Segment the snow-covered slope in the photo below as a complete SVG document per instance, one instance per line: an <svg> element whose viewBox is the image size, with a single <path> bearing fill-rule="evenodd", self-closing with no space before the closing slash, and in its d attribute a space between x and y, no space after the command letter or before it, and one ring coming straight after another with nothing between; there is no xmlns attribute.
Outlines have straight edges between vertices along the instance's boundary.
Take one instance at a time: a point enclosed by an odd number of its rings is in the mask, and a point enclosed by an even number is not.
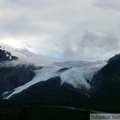
<svg viewBox="0 0 120 120"><path fill-rule="evenodd" d="M14 90L10 95L6 96L5 97L5 93L2 94L4 94L4 98L2 99L8 99L15 94L17 94L21 92L26 89L27 89L31 86L42 81L46 81L50 79L50 78L54 78L58 76L61 78L61 86L64 82L65 83L72 85L75 88L87 90L89 90L91 87L89 83L89 82L92 78L95 73L102 67L105 65L103 64L99 63L97 64L93 64L89 65L91 64L84 66L85 65L77 67L73 67L69 68L64 71L60 71L60 70L66 68L64 67L56 66L56 65L54 66L44 67L41 69L35 71L36 75L31 81L25 84L14 89ZM7 91L6 92L7 94Z"/></svg>
<svg viewBox="0 0 120 120"><path fill-rule="evenodd" d="M85 89L87 90L91 88L90 84L89 83L93 76L101 67L102 66L84 66L86 67L82 67L72 68L64 72L60 75L61 79L61 84L66 83L70 84L71 85L75 88L81 89Z"/></svg>
<svg viewBox="0 0 120 120"><path fill-rule="evenodd" d="M0 50L4 51L6 55L4 56L7 58L11 60L12 58L12 57L11 53L6 51L2 46L0 46Z"/></svg>
<svg viewBox="0 0 120 120"><path fill-rule="evenodd" d="M56 60L47 56L43 55L41 55L35 54L31 52L26 48L19 49L15 48L13 48L9 46L2 44L2 47L0 49L8 51L10 51L10 53L14 56L16 56L20 59L14 64L22 64L20 63L25 64L35 64L37 66L48 66L54 63Z"/></svg>

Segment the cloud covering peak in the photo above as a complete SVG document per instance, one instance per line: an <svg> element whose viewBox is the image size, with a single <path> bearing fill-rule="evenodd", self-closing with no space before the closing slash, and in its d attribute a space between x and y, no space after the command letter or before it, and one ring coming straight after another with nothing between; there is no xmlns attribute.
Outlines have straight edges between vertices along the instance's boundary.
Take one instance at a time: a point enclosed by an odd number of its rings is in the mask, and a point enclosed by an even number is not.
<svg viewBox="0 0 120 120"><path fill-rule="evenodd" d="M24 46L25 48L27 45L30 51L38 54L47 55L54 58L61 59L81 59L79 60L88 59L106 59L119 52L120 39L120 35L119 31L120 27L119 21L120 17L120 13L119 8L120 4L119 0L105 0L107 1L99 0L46 0L42 1L38 0L8 0L4 1L0 1L0 42L11 45L12 47L16 47L20 48Z"/></svg>

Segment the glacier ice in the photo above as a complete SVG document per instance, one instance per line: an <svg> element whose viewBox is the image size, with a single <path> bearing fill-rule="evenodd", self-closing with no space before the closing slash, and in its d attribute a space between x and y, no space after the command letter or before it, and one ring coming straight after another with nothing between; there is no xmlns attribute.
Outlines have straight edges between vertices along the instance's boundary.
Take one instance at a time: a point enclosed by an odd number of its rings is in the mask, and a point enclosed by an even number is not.
<svg viewBox="0 0 120 120"><path fill-rule="evenodd" d="M12 97L12 96L21 92L26 89L27 89L31 86L42 81L46 81L51 78L54 78L58 76L61 78L61 86L64 82L65 83L69 84L76 88L80 89L84 89L89 90L91 87L89 83L95 73L102 68L105 64L106 63L99 63L93 64L94 63L87 65L82 64L84 65L78 65L79 67L74 66L72 67L71 67L63 72L57 72L61 69L65 68L66 66L62 65L64 66L58 65L57 67L57 65L46 67L42 67L44 68L35 71L36 75L32 80L25 84L14 89L14 91L9 95L2 98L4 99L8 99Z"/></svg>

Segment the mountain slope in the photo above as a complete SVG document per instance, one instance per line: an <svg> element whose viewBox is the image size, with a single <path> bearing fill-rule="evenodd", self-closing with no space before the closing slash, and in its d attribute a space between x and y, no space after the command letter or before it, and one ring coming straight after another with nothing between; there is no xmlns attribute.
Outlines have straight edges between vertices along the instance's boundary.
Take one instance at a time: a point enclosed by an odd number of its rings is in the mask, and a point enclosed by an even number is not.
<svg viewBox="0 0 120 120"><path fill-rule="evenodd" d="M67 69L63 67L56 66L52 66L46 67L44 66L39 69L34 71L35 73L35 77L25 84L21 86L19 86L12 91L12 93L7 96L3 96L4 99L8 99L12 97L14 95L16 95L21 92L25 90L30 88L32 86L43 81L46 81L47 83L48 80L53 78L54 80L57 77L61 78L60 79L60 83L59 87L63 85L64 83L67 84L68 84L67 87L70 86L74 87L74 89L79 89L79 91L81 91L85 93L91 88L91 85L89 83L95 73L100 69L102 65L101 64L97 64L93 65L89 64L89 66L84 66L84 65L80 67L77 67L77 68L73 66L73 68L71 67L72 68L67 68ZM53 83L51 81L51 87ZM7 92L6 90L5 92ZM86 63L87 65L87 62Z"/></svg>
<svg viewBox="0 0 120 120"><path fill-rule="evenodd" d="M1 48L0 51L0 97L1 99L3 95L4 96L12 92L14 89L15 88L24 84L32 79L35 75L34 71L32 70L37 68L33 65L29 65L21 64L16 65L13 63L16 63L19 58L15 56L11 55L11 53Z"/></svg>
<svg viewBox="0 0 120 120"><path fill-rule="evenodd" d="M116 109L120 107L120 54L116 55L110 59L109 58L108 64L101 69L94 77L91 84L93 85L94 84L97 86L93 87L91 91L95 91L91 93L91 99L93 99L95 103L100 105L109 106L116 108ZM98 81L100 82L95 82Z"/></svg>
<svg viewBox="0 0 120 120"><path fill-rule="evenodd" d="M3 62L8 61L17 60L19 58L15 56L10 55L12 54L11 53L5 50L0 49L0 62L1 62L5 61ZM0 47L1 49L1 45Z"/></svg>
<svg viewBox="0 0 120 120"><path fill-rule="evenodd" d="M37 84L42 83L40 82L45 81L46 84L48 80L52 79L56 79L56 77L59 77L60 79L60 83L59 87L60 89L62 85L63 86L72 90L81 92L86 94L89 89L91 88L90 81L95 73L105 64L102 62L97 62L77 61L72 61L60 62L56 62L50 66L47 66L37 67L33 65L28 62L27 64L22 64L17 60L21 59L15 56L11 55L11 53L7 51L3 48L1 47L0 51L1 55L0 74L0 98L4 99L8 99L15 95L16 95L21 92L28 89L34 85ZM51 80L50 83L52 87L53 82ZM18 54L19 56L19 52L16 51ZM27 51L28 53L30 52L28 51ZM46 88L43 89L46 90Z"/></svg>
<svg viewBox="0 0 120 120"><path fill-rule="evenodd" d="M110 59L109 59L107 65L103 62L97 61L98 62L76 61L56 62L50 66L45 66L37 67L34 65L27 63L29 64L18 64L14 65L14 62L18 62L16 61L19 60L19 55L18 57L14 56L9 52L2 49L0 49L0 99L8 99L7 103L14 104L25 105L27 104L35 106L35 102L39 105L64 105L81 107L82 106L89 108L111 111L116 112L116 111L120 111L120 86L120 54L116 55ZM5 102L6 104L6 101L1 101Z"/></svg>
<svg viewBox="0 0 120 120"><path fill-rule="evenodd" d="M46 81L40 82L23 91L19 94L15 96L12 96L12 101L17 101L18 103L31 104L35 105L35 103L39 104L40 105L59 105L78 106L83 106L92 109L107 111L112 112L119 112L120 110L120 85L120 68L119 70L120 64L120 55L116 55L108 61L108 64L104 66L101 70L96 73L91 81L89 81L90 85L92 86L87 94L82 94L84 93L83 89L77 89L72 86L72 85L64 83L60 86L61 81L60 77L58 77L52 78ZM69 70L72 68L67 68L65 69L60 69L60 71L67 72L67 70Z"/></svg>

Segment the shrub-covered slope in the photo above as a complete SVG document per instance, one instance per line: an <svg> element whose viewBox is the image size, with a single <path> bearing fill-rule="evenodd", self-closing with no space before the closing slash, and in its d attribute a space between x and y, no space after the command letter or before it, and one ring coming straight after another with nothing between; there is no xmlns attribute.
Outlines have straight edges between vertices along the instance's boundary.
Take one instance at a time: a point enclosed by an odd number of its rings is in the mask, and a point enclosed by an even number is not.
<svg viewBox="0 0 120 120"><path fill-rule="evenodd" d="M102 104L106 106L120 107L120 54L119 54L117 55L116 55L110 59L109 58L108 64L104 67L95 75L93 79L93 83L90 84L95 84L96 82L96 86L92 88L92 91L95 91L91 93L91 99L93 99L94 103L98 104Z"/></svg>

